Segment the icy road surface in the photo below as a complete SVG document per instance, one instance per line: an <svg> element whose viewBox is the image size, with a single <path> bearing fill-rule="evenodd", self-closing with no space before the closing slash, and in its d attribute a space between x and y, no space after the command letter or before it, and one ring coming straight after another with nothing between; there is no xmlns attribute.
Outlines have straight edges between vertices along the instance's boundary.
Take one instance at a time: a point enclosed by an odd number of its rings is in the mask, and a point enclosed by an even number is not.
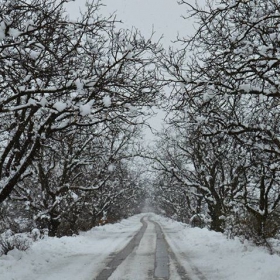
<svg viewBox="0 0 280 280"><path fill-rule="evenodd" d="M271 255L263 248L258 248L251 244L247 243L242 244L238 239L229 240L221 234L209 231L205 229L191 228L187 225L150 213L137 215L116 224L97 227L76 237L48 238L34 243L30 249L25 252L12 251L6 256L0 257L0 280L100 280L104 279L117 280L131 280L162 279L177 280L181 279L196 280L280 280L280 257L276 255Z"/></svg>
<svg viewBox="0 0 280 280"><path fill-rule="evenodd" d="M98 280L103 280L107 279L114 280L123 279L121 280L142 279L163 279L202 280L206 279L197 268L188 267L188 271L179 263L175 254L166 241L164 232L158 223L153 220L151 214L140 219L143 224L141 228L124 249L117 253L112 255L111 258L106 267L95 279Z"/></svg>

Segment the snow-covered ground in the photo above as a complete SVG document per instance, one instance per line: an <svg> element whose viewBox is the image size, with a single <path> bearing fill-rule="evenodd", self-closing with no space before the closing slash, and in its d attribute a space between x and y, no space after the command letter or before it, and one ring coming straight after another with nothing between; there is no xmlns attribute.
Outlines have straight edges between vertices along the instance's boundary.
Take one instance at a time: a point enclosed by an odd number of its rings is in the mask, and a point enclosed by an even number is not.
<svg viewBox="0 0 280 280"><path fill-rule="evenodd" d="M221 234L209 231L205 229L191 228L187 225L153 214L144 214L137 215L113 225L107 225L95 228L90 231L75 237L51 238L44 239L36 242L26 252L12 251L6 256L0 257L0 279L7 280L78 280L93 280L105 268L111 254L124 248L142 225L140 221L141 217L149 215L150 219L160 224L165 235L166 239L181 265L187 270L198 268L207 280L280 280L280 255L271 255L263 248L258 248L248 243L242 244L238 239L229 240ZM155 235L153 235L153 226L149 225L137 250L140 255L149 252L150 257L155 247ZM130 275L135 270L135 279L154 279L152 278L139 278L139 268L151 270L151 260L147 261L143 259L140 266L129 270ZM173 262L171 260L170 273L170 279L178 279ZM118 275L117 269L114 276ZM130 261L131 255L126 261ZM134 264L134 260L129 263Z"/></svg>
<svg viewBox="0 0 280 280"><path fill-rule="evenodd" d="M265 248L257 247L247 242L241 243L239 239L227 239L223 234L199 228L191 228L185 224L176 222L172 220L158 216L154 216L154 220L161 224L166 237L167 241L187 271L189 267L194 266L199 269L208 280L267 280L280 280L280 256L276 255L270 255ZM280 241L278 245L280 246Z"/></svg>
<svg viewBox="0 0 280 280"><path fill-rule="evenodd" d="M48 238L35 242L30 249L24 252L16 251L12 251L6 256L0 257L0 280L92 280L106 265L106 259L110 254L123 248L129 241L134 234L142 225L139 216L135 216L116 224L97 227L88 232L82 233L78 236L73 237L53 238Z"/></svg>

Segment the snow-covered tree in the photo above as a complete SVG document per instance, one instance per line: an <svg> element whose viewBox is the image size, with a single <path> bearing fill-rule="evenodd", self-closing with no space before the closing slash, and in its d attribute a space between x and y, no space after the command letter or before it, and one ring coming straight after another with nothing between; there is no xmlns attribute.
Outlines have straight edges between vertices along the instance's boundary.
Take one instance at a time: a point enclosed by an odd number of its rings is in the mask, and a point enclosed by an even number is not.
<svg viewBox="0 0 280 280"><path fill-rule="evenodd" d="M151 54L160 50L158 44L152 42L151 38L145 39L136 31L116 30L113 17L107 18L101 17L98 13L100 2L87 3L87 11L76 21L70 20L64 10L64 6L69 0L56 1L52 0L12 1L1 1L0 30L0 62L1 66L0 75L0 89L1 93L0 104L1 127L0 134L0 202L4 201L12 192L17 184L32 174L30 167L39 153L43 153L42 148L48 140L70 129L74 130L83 127L94 127L104 122L126 122L132 125L142 122L147 111L141 109L151 106L160 94L160 86L157 80L157 71Z"/></svg>
<svg viewBox="0 0 280 280"><path fill-rule="evenodd" d="M215 3L207 0L207 7L200 7L199 3L193 6L186 1L179 1L189 8L189 16L195 17L197 24L197 30L191 38L178 39L185 46L179 50L171 50L160 57L164 79L173 81L174 85L170 100L170 107L173 113L173 122L179 127L184 127L186 119L181 117L187 115L187 123L192 127L186 131L192 141L186 142L183 152L193 150L193 155L198 159L196 175L200 169L204 169L200 180L213 184L213 188L222 192L227 190L235 192L235 187L231 184L238 178L237 191L229 201L231 205L238 204L237 210L244 214L242 223L247 223L249 227L253 228L256 235L263 238L273 235L274 225L270 231L270 226L278 215L279 199L278 175L279 169L279 88L279 46L278 29L280 21L280 5L278 1L241 1L237 0L227 1L222 0ZM213 170L218 181L212 182L214 176L209 173L205 174L205 167L214 167L214 162L217 169ZM209 197L215 200L215 193L209 192ZM222 212L224 207L222 203L219 208ZM220 177L224 173L224 179Z"/></svg>
<svg viewBox="0 0 280 280"><path fill-rule="evenodd" d="M27 211L33 214L34 220L38 227L48 229L50 235L55 236L59 232L64 234L63 224L73 228L76 233L78 229L79 217L84 216L84 211L88 213L87 204L91 210L91 216L87 224L93 226L97 220L102 218L105 211L109 212L119 195L124 200L132 195L127 193L132 183L130 181L128 185L124 183L127 179L129 171L125 166L124 161L130 160L139 153L135 148L136 137L139 133L138 128L127 125L110 122L106 128L105 123L99 124L99 130L96 125L94 131L92 127L81 127L77 129L69 129L63 133L59 132L51 139L46 140L38 152L29 168L32 174L19 182L11 195L13 199L24 203Z"/></svg>

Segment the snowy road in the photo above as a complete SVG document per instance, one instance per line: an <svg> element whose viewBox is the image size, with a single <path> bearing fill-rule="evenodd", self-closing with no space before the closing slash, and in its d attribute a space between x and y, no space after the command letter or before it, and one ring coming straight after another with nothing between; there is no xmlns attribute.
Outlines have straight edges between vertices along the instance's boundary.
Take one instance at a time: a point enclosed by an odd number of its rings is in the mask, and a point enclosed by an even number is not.
<svg viewBox="0 0 280 280"><path fill-rule="evenodd" d="M87 232L81 232L77 237L47 238L33 243L30 249L24 252L16 250L11 251L6 255L0 256L0 280L102 280L106 279L115 280L150 280L154 279L185 280L274 280L280 280L280 257L276 254L271 256L265 248L257 247L247 242L242 243L239 239L229 240L222 234L204 229L192 228L188 225L151 213L143 213L123 220L119 223L96 227Z"/></svg>
<svg viewBox="0 0 280 280"><path fill-rule="evenodd" d="M161 227L157 222L153 221L151 216L146 216L141 219L142 227L135 235L124 249L117 253L112 255L106 267L95 279L100 280L110 279L111 280L132 280L158 279L183 280L206 280L202 273L196 268L190 266L186 269L178 260L176 255L166 240L165 234Z"/></svg>

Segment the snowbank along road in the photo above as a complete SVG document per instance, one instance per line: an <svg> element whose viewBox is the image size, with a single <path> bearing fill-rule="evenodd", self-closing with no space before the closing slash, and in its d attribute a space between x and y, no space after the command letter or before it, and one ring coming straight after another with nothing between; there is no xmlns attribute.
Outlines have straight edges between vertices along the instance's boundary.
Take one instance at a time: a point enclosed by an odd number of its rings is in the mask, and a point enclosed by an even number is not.
<svg viewBox="0 0 280 280"><path fill-rule="evenodd" d="M186 280L206 280L205 276L195 267L190 262L187 268L179 262L178 257L182 258L186 258L186 256L176 256L176 255L166 240L166 234L172 234L172 232L166 232L157 222L153 221L151 216L148 215L141 218L141 222L143 225L126 246L120 252L111 255L106 266L95 279L100 280L111 279L109 280L126 279L132 280L141 279L166 279L175 280L179 279Z"/></svg>

